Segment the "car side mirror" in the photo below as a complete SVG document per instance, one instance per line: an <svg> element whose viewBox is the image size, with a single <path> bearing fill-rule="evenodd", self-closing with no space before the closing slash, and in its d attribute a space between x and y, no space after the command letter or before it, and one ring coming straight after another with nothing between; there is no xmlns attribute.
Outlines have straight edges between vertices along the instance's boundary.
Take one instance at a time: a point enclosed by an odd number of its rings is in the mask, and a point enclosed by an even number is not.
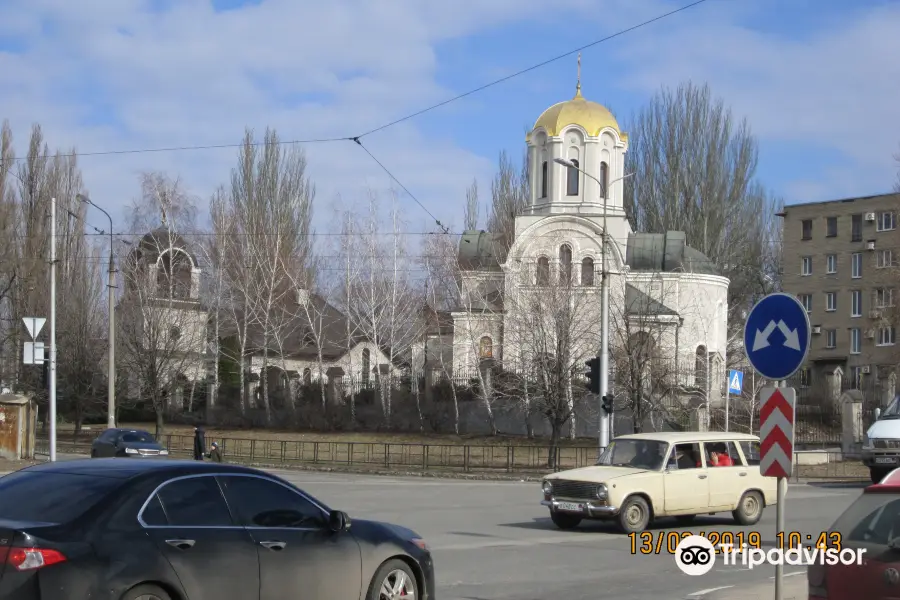
<svg viewBox="0 0 900 600"><path fill-rule="evenodd" d="M334 510L329 513L329 526L330 530L336 533L348 530L352 524L350 518L344 511Z"/></svg>
<svg viewBox="0 0 900 600"><path fill-rule="evenodd" d="M881 409L879 408L875 408L874 412L875 420L877 420L880 418L881 414Z"/></svg>

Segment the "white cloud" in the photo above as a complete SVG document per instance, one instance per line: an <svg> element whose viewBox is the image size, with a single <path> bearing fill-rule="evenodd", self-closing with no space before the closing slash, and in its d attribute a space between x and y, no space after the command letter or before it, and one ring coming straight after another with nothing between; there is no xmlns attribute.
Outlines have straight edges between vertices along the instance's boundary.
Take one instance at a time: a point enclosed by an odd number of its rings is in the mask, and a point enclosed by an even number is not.
<svg viewBox="0 0 900 600"><path fill-rule="evenodd" d="M798 182L788 190L801 195L787 202L827 199L889 190L896 169L892 157L900 137L896 124L900 121L900 63L895 58L900 55L900 5L894 3L868 7L852 7L839 26L833 22L810 33L794 32L791 39L741 26L748 14L719 10L712 15L701 8L694 13L695 18L628 38L618 54L632 69L623 85L642 92L652 92L664 84L674 85L687 79L709 82L713 91L731 105L737 115L747 117L755 133L764 141L800 141L820 146L844 157L842 168L822 173L820 182ZM758 7L760 12L771 10L769 20L779 18L775 5L767 1Z"/></svg>
<svg viewBox="0 0 900 600"><path fill-rule="evenodd" d="M410 0L333 0L326 2L276 0L216 14L207 0L179 0L161 11L153 2L42 0L12 0L0 5L0 34L30 42L24 54L0 53L0 93L22 154L31 122L40 122L52 147L77 147L80 152L219 144L239 141L246 125L254 128L260 137L266 126L275 127L284 140L356 135L454 94L435 83L435 43L534 15L544 4L538 0L507 0L447 2ZM491 161L430 135L411 121L365 138L364 143L442 222L460 222L465 187L474 176L486 179L492 170ZM143 170L162 170L181 177L191 191L205 198L219 183L225 183L236 156L236 149L81 157L85 182L95 200L117 216L138 191L137 174ZM392 185L379 166L351 141L307 146L307 153L320 198L318 213L326 218L330 199L339 193L346 197L360 194L367 185L382 189ZM408 197L409 217L427 215ZM98 114L113 121L114 125L97 125Z"/></svg>

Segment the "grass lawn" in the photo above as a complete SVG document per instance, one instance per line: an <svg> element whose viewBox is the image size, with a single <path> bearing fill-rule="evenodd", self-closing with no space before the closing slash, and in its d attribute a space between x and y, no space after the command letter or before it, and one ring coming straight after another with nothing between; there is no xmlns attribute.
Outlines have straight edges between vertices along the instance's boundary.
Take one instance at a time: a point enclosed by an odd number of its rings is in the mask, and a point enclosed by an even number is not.
<svg viewBox="0 0 900 600"><path fill-rule="evenodd" d="M388 432L335 432L289 431L274 429L232 429L210 427L206 429L206 437L213 439L257 440L296 442L322 442L390 444L467 445L484 446L549 446L549 438L539 438L531 439L518 435L459 435L434 433L428 434ZM193 436L193 427L173 424L166 426L164 434L174 436ZM597 445L597 438L577 438L573 440L567 438L561 441L562 446L584 446L593 447ZM102 425L91 425L89 430L83 429L78 442L90 441L106 428ZM74 426L66 424L58 428L58 440L70 442L73 440ZM155 427L154 423L121 423L119 427L141 429L154 433Z"/></svg>

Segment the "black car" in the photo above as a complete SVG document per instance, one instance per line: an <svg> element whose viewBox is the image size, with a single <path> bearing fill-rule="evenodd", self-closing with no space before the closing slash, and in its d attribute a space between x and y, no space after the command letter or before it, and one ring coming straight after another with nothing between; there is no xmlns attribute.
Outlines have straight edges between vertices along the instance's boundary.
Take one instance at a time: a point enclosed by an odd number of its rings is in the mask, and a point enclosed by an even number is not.
<svg viewBox="0 0 900 600"><path fill-rule="evenodd" d="M237 465L176 460L83 459L34 465L0 478L0 600L284 600L292 597L307 600L433 600L435 587L432 557L426 545L415 532L389 523L351 519L344 512L333 510L284 480L263 471Z"/></svg>
<svg viewBox="0 0 900 600"><path fill-rule="evenodd" d="M168 455L168 451L147 431L132 429L111 428L106 430L93 441L91 452L91 457L95 458L112 457L156 457Z"/></svg>

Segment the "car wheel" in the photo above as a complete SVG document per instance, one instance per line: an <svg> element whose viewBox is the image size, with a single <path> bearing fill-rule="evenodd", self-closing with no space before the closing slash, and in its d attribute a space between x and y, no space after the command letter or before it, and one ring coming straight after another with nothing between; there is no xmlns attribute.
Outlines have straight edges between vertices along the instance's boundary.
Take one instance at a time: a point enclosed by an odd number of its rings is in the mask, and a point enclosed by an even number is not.
<svg viewBox="0 0 900 600"><path fill-rule="evenodd" d="M682 525L687 525L692 523L695 519L697 515L679 515L675 517L675 518L678 523Z"/></svg>
<svg viewBox="0 0 900 600"><path fill-rule="evenodd" d="M650 520L650 508L646 500L639 496L632 496L627 499L620 509L619 516L619 527L626 533L638 533L646 529Z"/></svg>
<svg viewBox="0 0 900 600"><path fill-rule="evenodd" d="M367 600L399 600L407 597L415 600L419 595L416 578L408 564L398 559L393 559L383 563L376 573L370 585Z"/></svg>
<svg viewBox="0 0 900 600"><path fill-rule="evenodd" d="M582 518L576 515L564 513L557 511L551 511L551 520L559 529L568 530L576 528L581 523Z"/></svg>
<svg viewBox="0 0 900 600"><path fill-rule="evenodd" d="M884 477L887 473L884 469L870 468L870 477L873 484L879 483Z"/></svg>
<svg viewBox="0 0 900 600"><path fill-rule="evenodd" d="M732 513L735 520L742 525L754 525L760 520L763 510L763 500L761 494L755 491L751 491L745 493L741 498L738 507Z"/></svg>
<svg viewBox="0 0 900 600"><path fill-rule="evenodd" d="M96 449L92 449L91 452L91 458L95 458L97 457L97 453Z"/></svg>
<svg viewBox="0 0 900 600"><path fill-rule="evenodd" d="M154 585L139 585L129 590L122 596L121 600L172 600L170 595L161 588Z"/></svg>

